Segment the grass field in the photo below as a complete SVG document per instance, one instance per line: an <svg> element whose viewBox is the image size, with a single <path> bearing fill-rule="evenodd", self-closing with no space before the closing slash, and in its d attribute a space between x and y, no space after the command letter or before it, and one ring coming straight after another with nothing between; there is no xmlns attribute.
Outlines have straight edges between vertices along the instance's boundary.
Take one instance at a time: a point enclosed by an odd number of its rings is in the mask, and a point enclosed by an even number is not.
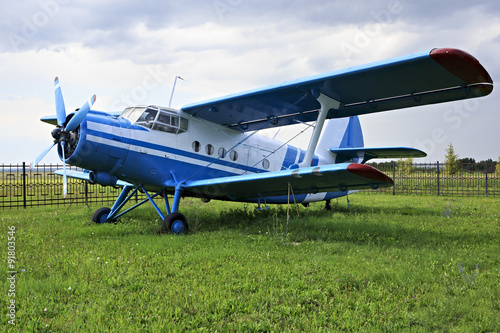
<svg viewBox="0 0 500 333"><path fill-rule="evenodd" d="M2 327L9 331L117 332L218 331L282 332L291 331L401 332L500 332L500 200L491 198L459 198L376 195L359 193L351 196L349 209L344 198L332 202L333 211L324 211L321 203L299 208L300 219L294 206L288 232L286 206L274 206L265 211L256 211L253 205L213 202L205 204L193 199L183 199L181 207L189 222L190 234L179 236L157 234L160 222L153 208L144 206L123 217L118 224L95 225L88 222L96 207L73 206L66 212L67 207L45 207L2 211L0 235L3 263L0 276L3 281L2 300L8 305L15 301L15 319L8 316L12 311L2 306ZM8 266L8 257L13 253L15 257ZM13 280L9 271L18 271Z"/></svg>

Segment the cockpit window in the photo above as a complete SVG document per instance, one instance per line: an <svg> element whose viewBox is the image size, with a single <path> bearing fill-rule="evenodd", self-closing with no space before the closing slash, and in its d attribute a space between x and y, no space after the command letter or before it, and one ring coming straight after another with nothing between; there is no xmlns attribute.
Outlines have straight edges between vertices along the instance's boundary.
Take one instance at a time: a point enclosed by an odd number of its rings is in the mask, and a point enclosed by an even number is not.
<svg viewBox="0 0 500 333"><path fill-rule="evenodd" d="M134 124L146 127L154 130L177 134L187 131L188 125L188 120L180 116L179 112L175 110L166 108L162 108L155 106L149 106L147 107L143 107L129 108L125 109L121 116L128 119Z"/></svg>
<svg viewBox="0 0 500 333"><path fill-rule="evenodd" d="M128 119L133 123L137 122L139 118L144 112L146 108L147 107L128 107L122 112L121 117Z"/></svg>
<svg viewBox="0 0 500 333"><path fill-rule="evenodd" d="M154 122L157 116L158 112L157 110L146 109L146 110L140 117L137 121L138 123L143 122L149 123Z"/></svg>

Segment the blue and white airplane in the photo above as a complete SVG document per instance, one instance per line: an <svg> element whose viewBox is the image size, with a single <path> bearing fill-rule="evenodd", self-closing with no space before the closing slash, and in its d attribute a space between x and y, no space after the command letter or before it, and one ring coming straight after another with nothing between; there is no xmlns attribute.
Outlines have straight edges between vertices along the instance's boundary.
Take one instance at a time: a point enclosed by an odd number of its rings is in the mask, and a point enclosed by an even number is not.
<svg viewBox="0 0 500 333"><path fill-rule="evenodd" d="M212 199L259 203L287 203L291 190L298 202L326 201L328 205L330 199L347 195L351 191L369 188L390 187L394 182L383 173L363 163L373 158L420 157L427 156L420 150L402 147L368 148L364 146L358 115L463 99L485 96L493 91L493 83L489 74L473 56L460 50L443 48L313 76L184 106L179 110L155 106L130 107L118 114L91 110L95 95L79 109L67 116L59 81L55 78L56 115L44 117L40 120L57 126L52 132L54 143L36 158L32 165L36 166L55 144L63 163L89 170L84 172L62 170L65 196L67 192L67 175L106 186L123 186L121 193L112 207L98 209L91 218L98 223L111 222L149 200L163 220L163 228L179 234L188 229L186 218L178 211L182 197L198 197L207 202ZM304 150L257 134L259 130L307 122L316 122L308 148ZM148 198L127 210L122 208L137 191L144 192ZM166 215L162 212L153 199L159 195L165 199ZM169 202L168 195L173 195L173 201Z"/></svg>

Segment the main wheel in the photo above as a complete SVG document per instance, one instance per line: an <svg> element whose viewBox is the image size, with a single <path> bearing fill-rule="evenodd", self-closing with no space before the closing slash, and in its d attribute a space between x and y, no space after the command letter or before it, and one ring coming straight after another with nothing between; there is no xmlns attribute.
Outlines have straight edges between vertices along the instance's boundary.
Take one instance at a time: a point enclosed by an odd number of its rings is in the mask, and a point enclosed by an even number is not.
<svg viewBox="0 0 500 333"><path fill-rule="evenodd" d="M175 234L181 234L188 231L188 226L185 216L177 212L175 212L166 216L163 222L163 227L165 231L170 231Z"/></svg>
<svg viewBox="0 0 500 333"><path fill-rule="evenodd" d="M111 209L107 207L103 207L95 211L92 217L92 221L96 223L101 224L106 223L107 218L109 214L111 211Z"/></svg>

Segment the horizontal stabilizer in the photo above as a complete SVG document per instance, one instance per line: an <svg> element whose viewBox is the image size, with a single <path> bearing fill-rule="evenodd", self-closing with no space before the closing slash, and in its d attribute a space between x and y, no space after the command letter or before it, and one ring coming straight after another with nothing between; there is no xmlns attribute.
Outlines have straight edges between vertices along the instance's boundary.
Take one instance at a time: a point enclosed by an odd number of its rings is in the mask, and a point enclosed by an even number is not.
<svg viewBox="0 0 500 333"><path fill-rule="evenodd" d="M365 165L353 163L344 163L296 169L218 178L191 182L183 187L186 194L190 195L216 199L243 200L257 198L284 196L288 195L289 183L295 195L314 193L333 192L384 187L389 187L393 185L393 181L383 173L372 167Z"/></svg>
<svg viewBox="0 0 500 333"><path fill-rule="evenodd" d="M362 163L366 163L369 159L380 159L403 158L419 158L428 156L426 153L420 150L414 148L400 147L382 147L368 148L363 147L359 148L342 148L330 149L331 152L337 155L336 162L341 163L350 160L354 158L362 158Z"/></svg>

